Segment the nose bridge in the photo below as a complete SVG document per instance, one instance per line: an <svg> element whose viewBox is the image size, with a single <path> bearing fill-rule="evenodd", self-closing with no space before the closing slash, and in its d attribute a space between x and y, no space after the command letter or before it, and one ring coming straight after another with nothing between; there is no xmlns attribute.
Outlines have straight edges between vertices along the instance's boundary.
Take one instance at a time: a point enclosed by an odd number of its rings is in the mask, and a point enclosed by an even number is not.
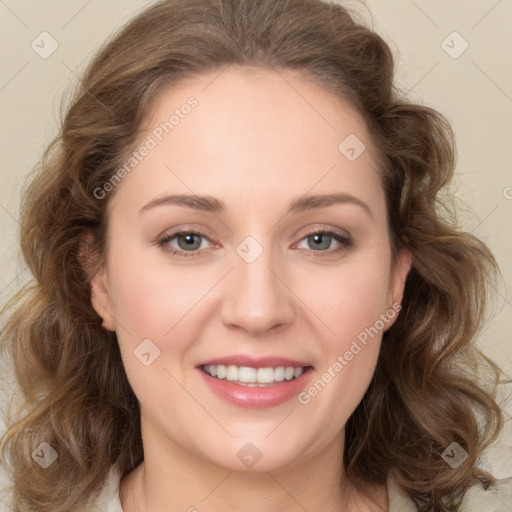
<svg viewBox="0 0 512 512"><path fill-rule="evenodd" d="M236 326L254 335L263 333L276 326L291 323L293 311L289 289L284 285L282 273L277 254L272 249L268 236L262 244L254 236L248 236L238 244L233 255L233 270L229 275L222 307L222 319L225 324L232 327Z"/></svg>

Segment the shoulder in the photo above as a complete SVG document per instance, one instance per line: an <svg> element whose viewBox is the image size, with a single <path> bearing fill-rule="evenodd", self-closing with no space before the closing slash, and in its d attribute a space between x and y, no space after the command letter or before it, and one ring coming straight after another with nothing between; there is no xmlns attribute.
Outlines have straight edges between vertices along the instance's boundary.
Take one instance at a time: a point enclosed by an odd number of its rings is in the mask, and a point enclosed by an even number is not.
<svg viewBox="0 0 512 512"><path fill-rule="evenodd" d="M462 512L481 512L485 510L487 512L510 512L512 509L512 476L497 480L495 484L490 485L486 490L482 484L476 484L467 489L464 495L460 510Z"/></svg>

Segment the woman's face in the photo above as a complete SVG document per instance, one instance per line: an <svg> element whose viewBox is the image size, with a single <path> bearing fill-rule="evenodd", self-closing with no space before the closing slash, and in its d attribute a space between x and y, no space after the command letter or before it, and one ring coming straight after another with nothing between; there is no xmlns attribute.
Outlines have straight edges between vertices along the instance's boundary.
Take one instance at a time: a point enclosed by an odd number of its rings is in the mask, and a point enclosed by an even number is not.
<svg viewBox="0 0 512 512"><path fill-rule="evenodd" d="M231 67L163 91L145 122L140 141L117 180L104 187L110 193L107 265L92 279L93 305L104 320L104 327L116 331L127 376L141 406L145 457L176 451L234 470L267 470L292 467L330 449L339 458L345 423L362 398L375 370L382 334L396 317L410 260L404 252L393 267L387 227L385 199L366 125L349 106L291 72L253 71Z"/></svg>

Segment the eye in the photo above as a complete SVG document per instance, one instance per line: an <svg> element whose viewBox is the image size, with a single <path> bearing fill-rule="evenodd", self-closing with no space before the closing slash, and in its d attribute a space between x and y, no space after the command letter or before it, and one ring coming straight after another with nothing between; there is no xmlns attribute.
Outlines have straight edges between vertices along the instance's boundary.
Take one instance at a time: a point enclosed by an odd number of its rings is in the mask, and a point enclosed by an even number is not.
<svg viewBox="0 0 512 512"><path fill-rule="evenodd" d="M198 252L199 249L204 249L202 242L210 239L202 233L191 231L180 231L175 233L163 236L158 242L158 244L164 251L174 255L185 256L195 256ZM170 243L175 240L178 248Z"/></svg>
<svg viewBox="0 0 512 512"><path fill-rule="evenodd" d="M336 253L346 250L352 245L352 241L350 237L335 232L322 229L317 229L310 233L301 240L300 243L305 242L307 246L306 249L313 249L313 255L315 256L324 255L319 253L326 253L325 255ZM339 247L329 250L332 246L333 242L337 243Z"/></svg>
<svg viewBox="0 0 512 512"><path fill-rule="evenodd" d="M158 245L166 252L173 255L187 257L199 255L206 248L204 242L211 242L210 238L203 233L194 231L186 230L165 235L158 240ZM323 229L318 229L311 232L300 240L299 244L306 240L307 248L315 256L326 256L346 250L353 245L350 237L331 231ZM338 248L332 249L333 242L337 244ZM298 248L304 249L303 246Z"/></svg>

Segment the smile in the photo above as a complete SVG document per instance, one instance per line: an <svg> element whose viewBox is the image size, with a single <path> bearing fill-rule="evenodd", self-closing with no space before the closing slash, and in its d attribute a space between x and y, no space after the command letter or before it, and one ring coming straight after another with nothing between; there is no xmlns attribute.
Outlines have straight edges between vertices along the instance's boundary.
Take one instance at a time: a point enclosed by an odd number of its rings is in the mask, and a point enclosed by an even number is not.
<svg viewBox="0 0 512 512"><path fill-rule="evenodd" d="M273 363L267 360L265 366L259 366L260 363L253 362L254 366L239 366L231 364L201 364L196 369L207 388L223 401L231 405L241 408L250 408L255 409L276 407L289 401L303 390L315 375L312 366L266 366Z"/></svg>
<svg viewBox="0 0 512 512"><path fill-rule="evenodd" d="M226 365L215 365L204 365L200 368L210 376L220 380L224 379L239 385L250 387L266 387L275 385L280 382L293 380L301 376L308 367L301 367L285 366L257 368L245 366Z"/></svg>

